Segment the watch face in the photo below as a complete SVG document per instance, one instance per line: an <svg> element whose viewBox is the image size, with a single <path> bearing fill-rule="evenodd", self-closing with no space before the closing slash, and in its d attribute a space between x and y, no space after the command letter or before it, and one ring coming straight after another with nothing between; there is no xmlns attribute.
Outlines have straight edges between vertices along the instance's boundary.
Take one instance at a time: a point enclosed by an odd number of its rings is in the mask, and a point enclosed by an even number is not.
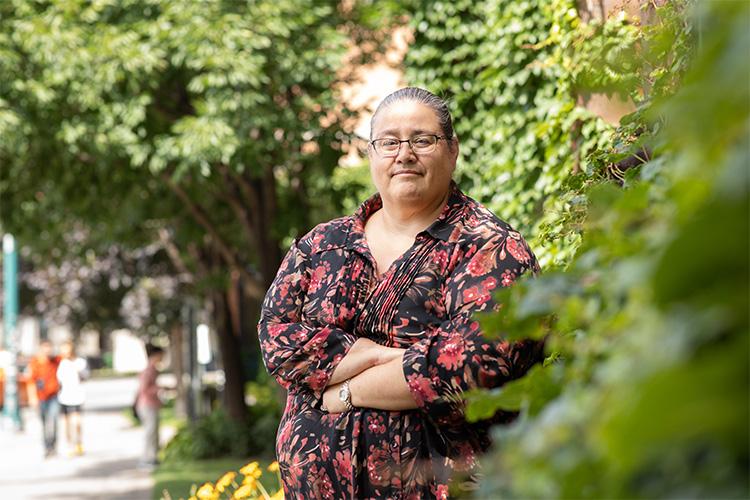
<svg viewBox="0 0 750 500"><path fill-rule="evenodd" d="M339 397L342 401L346 401L347 400L348 392L346 387L342 387L339 392Z"/></svg>

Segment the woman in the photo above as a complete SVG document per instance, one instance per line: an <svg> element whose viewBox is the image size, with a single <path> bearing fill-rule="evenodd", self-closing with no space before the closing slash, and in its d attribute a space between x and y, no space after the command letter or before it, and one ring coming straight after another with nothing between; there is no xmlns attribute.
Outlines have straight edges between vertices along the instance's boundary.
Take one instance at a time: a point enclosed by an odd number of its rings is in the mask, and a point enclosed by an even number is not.
<svg viewBox="0 0 750 500"><path fill-rule="evenodd" d="M371 121L371 140L368 151L372 178L378 191L353 215L319 225L291 247L264 301L259 333L266 368L289 392L277 439L277 453L286 495L290 498L445 498L453 472L472 472L477 454L489 447L488 423L468 424L463 417L462 391L476 387L495 387L523 374L541 355L538 343L489 342L483 338L471 314L493 308L492 292L513 283L524 271L539 269L535 258L520 235L478 203L461 193L452 180L459 149L446 104L423 89L406 88L389 95L379 106Z"/></svg>
<svg viewBox="0 0 750 500"><path fill-rule="evenodd" d="M57 370L57 378L60 384L60 390L58 397L61 412L63 416L65 432L70 455L83 455L82 439L81 408L85 399L85 394L82 382L89 376L86 360L76 356L74 345L72 341L66 341L61 348L61 360Z"/></svg>

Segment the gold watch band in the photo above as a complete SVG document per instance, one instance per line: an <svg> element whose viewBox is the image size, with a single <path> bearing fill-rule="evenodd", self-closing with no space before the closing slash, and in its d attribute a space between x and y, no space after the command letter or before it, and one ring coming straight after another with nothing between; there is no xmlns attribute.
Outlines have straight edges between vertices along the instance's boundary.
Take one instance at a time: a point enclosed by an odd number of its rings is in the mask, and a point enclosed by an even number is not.
<svg viewBox="0 0 750 500"><path fill-rule="evenodd" d="M347 379L342 385L341 389L339 392L339 398L343 403L347 410L350 411L354 409L351 401L350 380L352 379Z"/></svg>

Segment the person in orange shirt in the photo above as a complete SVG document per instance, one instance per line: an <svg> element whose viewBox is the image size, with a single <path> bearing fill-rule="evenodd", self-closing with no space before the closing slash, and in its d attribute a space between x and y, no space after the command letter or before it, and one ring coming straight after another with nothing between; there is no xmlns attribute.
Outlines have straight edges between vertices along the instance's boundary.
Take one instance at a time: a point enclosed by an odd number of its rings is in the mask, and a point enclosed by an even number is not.
<svg viewBox="0 0 750 500"><path fill-rule="evenodd" d="M59 413L59 406L57 395L60 388L57 376L57 371L61 358L52 354L52 346L49 341L45 340L40 343L38 352L30 361L27 375L29 382L28 386L29 400L32 407L38 408L42 422L43 438L45 450L45 458L54 455L56 451L57 431L57 421Z"/></svg>

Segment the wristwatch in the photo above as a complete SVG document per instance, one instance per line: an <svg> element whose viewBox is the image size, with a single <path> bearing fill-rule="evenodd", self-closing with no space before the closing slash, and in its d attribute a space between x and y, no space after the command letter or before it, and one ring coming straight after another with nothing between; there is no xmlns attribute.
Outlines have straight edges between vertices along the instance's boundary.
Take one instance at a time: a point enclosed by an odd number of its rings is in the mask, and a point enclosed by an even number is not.
<svg viewBox="0 0 750 500"><path fill-rule="evenodd" d="M351 379L347 379L342 385L339 391L339 398L343 403L347 410L350 411L354 409L351 401L350 380Z"/></svg>

